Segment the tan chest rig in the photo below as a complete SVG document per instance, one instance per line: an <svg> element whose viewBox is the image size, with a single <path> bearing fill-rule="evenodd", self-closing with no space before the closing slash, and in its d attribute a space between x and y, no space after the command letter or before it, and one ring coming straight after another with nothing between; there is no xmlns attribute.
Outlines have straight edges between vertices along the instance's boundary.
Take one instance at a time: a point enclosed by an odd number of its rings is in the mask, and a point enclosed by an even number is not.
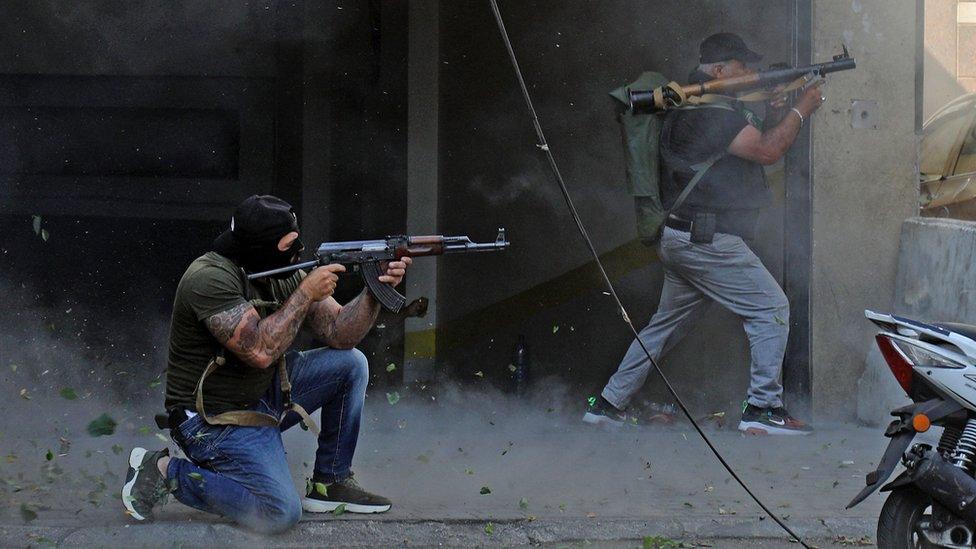
<svg viewBox="0 0 976 549"><path fill-rule="evenodd" d="M195 410L208 425L231 425L249 427L271 426L278 427L289 412L296 412L301 418L302 429L310 430L317 436L320 430L305 409L299 404L291 400L291 388L284 355L278 358L274 366L277 370L282 398L282 411L279 417L251 410L238 410L224 412L211 417L206 414L204 406L203 386L206 378L218 368L226 364L226 348L221 346L220 351L212 358L203 372L195 388ZM268 315L261 315L261 309L273 312L278 310L282 304L271 287L273 301L250 299L251 287L246 275L242 270L244 289L244 296L263 319Z"/></svg>

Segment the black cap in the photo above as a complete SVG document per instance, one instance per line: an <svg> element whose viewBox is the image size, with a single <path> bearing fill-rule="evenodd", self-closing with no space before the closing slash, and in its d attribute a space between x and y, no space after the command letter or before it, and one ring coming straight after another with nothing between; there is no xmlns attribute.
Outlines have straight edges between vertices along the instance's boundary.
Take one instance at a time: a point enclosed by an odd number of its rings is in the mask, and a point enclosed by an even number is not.
<svg viewBox="0 0 976 549"><path fill-rule="evenodd" d="M721 62L735 59L745 63L758 61L762 59L761 55L749 49L741 37L733 33L718 33L705 38L700 45L700 63L704 64Z"/></svg>
<svg viewBox="0 0 976 549"><path fill-rule="evenodd" d="M250 244L277 243L281 238L290 232L299 230L298 226L297 217L292 206L282 199L269 195L252 195L243 201L236 209L230 223L230 228L220 235L215 242L217 249L232 249L234 244Z"/></svg>

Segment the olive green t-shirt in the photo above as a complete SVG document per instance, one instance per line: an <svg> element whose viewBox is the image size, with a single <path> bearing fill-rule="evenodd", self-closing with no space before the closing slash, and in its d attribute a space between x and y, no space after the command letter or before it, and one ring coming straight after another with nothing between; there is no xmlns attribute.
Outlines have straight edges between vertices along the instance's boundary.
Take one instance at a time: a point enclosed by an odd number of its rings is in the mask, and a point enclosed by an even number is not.
<svg viewBox="0 0 976 549"><path fill-rule="evenodd" d="M195 388L204 370L212 358L223 348L205 325L203 320L254 299L284 302L296 288L306 273L299 271L289 278L281 280L270 278L249 282L249 296L245 298L244 275L240 268L229 259L214 252L208 252L191 263L179 282L174 302L171 324L165 405L167 410L178 407L195 410ZM275 368L258 369L242 363L230 350L224 352L227 362L208 376L203 389L205 409L208 415L251 408L267 391L275 374ZM262 318L275 311L259 306L258 311Z"/></svg>

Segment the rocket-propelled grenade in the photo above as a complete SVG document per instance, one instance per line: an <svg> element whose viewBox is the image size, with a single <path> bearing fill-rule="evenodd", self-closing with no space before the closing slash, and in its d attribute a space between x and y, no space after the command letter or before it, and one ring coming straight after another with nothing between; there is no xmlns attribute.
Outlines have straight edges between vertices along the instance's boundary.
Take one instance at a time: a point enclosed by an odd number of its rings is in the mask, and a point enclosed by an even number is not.
<svg viewBox="0 0 976 549"><path fill-rule="evenodd" d="M856 69L856 59L851 57L845 45L842 53L833 57L833 61L800 67L772 69L742 76L715 80L682 86L672 84L651 90L629 90L630 110L635 114L648 114L682 106L689 97L700 97L707 94L728 95L739 92L770 89L780 84L792 82L805 77L811 79L831 73Z"/></svg>

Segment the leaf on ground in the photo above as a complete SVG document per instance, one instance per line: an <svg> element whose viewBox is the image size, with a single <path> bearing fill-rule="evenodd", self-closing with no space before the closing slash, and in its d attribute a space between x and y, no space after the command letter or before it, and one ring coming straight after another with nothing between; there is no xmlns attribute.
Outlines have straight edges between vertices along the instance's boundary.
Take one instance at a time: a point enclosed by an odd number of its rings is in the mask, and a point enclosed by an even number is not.
<svg viewBox="0 0 976 549"><path fill-rule="evenodd" d="M484 373L481 371L476 371L474 375L478 377L484 378Z"/></svg>
<svg viewBox="0 0 976 549"><path fill-rule="evenodd" d="M511 364L509 364L508 367L509 371L514 373L517 369L515 365Z"/></svg>
<svg viewBox="0 0 976 549"><path fill-rule="evenodd" d="M25 503L22 503L20 507L20 512L21 516L25 523L29 523L37 519L38 516L35 510L34 510Z"/></svg>
<svg viewBox="0 0 976 549"><path fill-rule="evenodd" d="M48 449L45 456L47 461L52 461L54 458L54 453L49 449Z"/></svg>
<svg viewBox="0 0 976 549"><path fill-rule="evenodd" d="M162 383L161 376L158 376L148 383L148 387L150 388L154 388Z"/></svg>
<svg viewBox="0 0 976 549"><path fill-rule="evenodd" d="M42 217L38 215L32 215L32 227L35 235L39 235L41 230Z"/></svg>
<svg viewBox="0 0 976 549"><path fill-rule="evenodd" d="M558 332L559 331L559 327L558 325L554 325L552 329L552 333L554 334Z"/></svg>
<svg viewBox="0 0 976 549"><path fill-rule="evenodd" d="M316 493L323 497L328 497L328 492L327 485L323 483L319 482L313 482L313 486Z"/></svg>
<svg viewBox="0 0 976 549"><path fill-rule="evenodd" d="M119 455L123 452L124 448L117 444L112 445L112 450L115 455Z"/></svg>
<svg viewBox="0 0 976 549"><path fill-rule="evenodd" d="M115 431L117 424L108 414L104 413L103 414L88 424L86 430L90 436L95 437L112 435Z"/></svg>
<svg viewBox="0 0 976 549"><path fill-rule="evenodd" d="M416 459L422 463L426 464L429 463L430 459L427 455L421 454L422 455L418 455Z"/></svg>
<svg viewBox="0 0 976 549"><path fill-rule="evenodd" d="M479 493L482 495L486 495L491 494L491 489L486 486L481 487L481 488Z"/></svg>
<svg viewBox="0 0 976 549"><path fill-rule="evenodd" d="M22 388L19 393L20 397L26 400L31 400L31 397L28 392L26 388Z"/></svg>
<svg viewBox="0 0 976 549"><path fill-rule="evenodd" d="M345 503L341 503L333 510L333 514L337 516L339 516L345 513L346 509L346 505Z"/></svg>
<svg viewBox="0 0 976 549"><path fill-rule="evenodd" d="M485 524L484 530L486 534L491 535L494 533L494 525L491 521Z"/></svg>
<svg viewBox="0 0 976 549"><path fill-rule="evenodd" d="M595 396L591 396L587 398L588 405L591 407L595 406L597 400Z"/></svg>
<svg viewBox="0 0 976 549"><path fill-rule="evenodd" d="M12 372L16 372L19 366L18 364L12 363L9 366L12 371Z"/></svg>
<svg viewBox="0 0 976 549"><path fill-rule="evenodd" d="M398 403L401 397L400 396L398 392L395 391L391 393L386 393L387 399L390 405L394 405Z"/></svg>
<svg viewBox="0 0 976 549"><path fill-rule="evenodd" d="M775 315L774 318L775 322L780 325L786 325L786 323L782 318L777 315Z"/></svg>
<svg viewBox="0 0 976 549"><path fill-rule="evenodd" d="M199 481L203 481L204 477L200 473L194 472L190 472L187 476L192 479Z"/></svg>
<svg viewBox="0 0 976 549"><path fill-rule="evenodd" d="M169 443L169 439L164 435L160 433L157 433L154 435L164 443L168 444Z"/></svg>
<svg viewBox="0 0 976 549"><path fill-rule="evenodd" d="M70 400L74 400L78 398L73 388L63 388L60 392L60 396L65 399Z"/></svg>
<svg viewBox="0 0 976 549"><path fill-rule="evenodd" d="M49 232L45 229L41 229L40 235L42 240L46 243L49 239Z"/></svg>
<svg viewBox="0 0 976 549"><path fill-rule="evenodd" d="M137 429L137 433L141 434L142 435L146 435L150 434L150 428L147 426L142 426Z"/></svg>
<svg viewBox="0 0 976 549"><path fill-rule="evenodd" d="M521 510L526 510L528 507L528 501L525 497L519 499L518 505Z"/></svg>
<svg viewBox="0 0 976 549"><path fill-rule="evenodd" d="M474 471L471 469L466 467L465 472L468 475L474 475Z"/></svg>
<svg viewBox="0 0 976 549"><path fill-rule="evenodd" d="M388 372L392 372L396 370L396 366L395 363L391 363L386 366L386 371Z"/></svg>

